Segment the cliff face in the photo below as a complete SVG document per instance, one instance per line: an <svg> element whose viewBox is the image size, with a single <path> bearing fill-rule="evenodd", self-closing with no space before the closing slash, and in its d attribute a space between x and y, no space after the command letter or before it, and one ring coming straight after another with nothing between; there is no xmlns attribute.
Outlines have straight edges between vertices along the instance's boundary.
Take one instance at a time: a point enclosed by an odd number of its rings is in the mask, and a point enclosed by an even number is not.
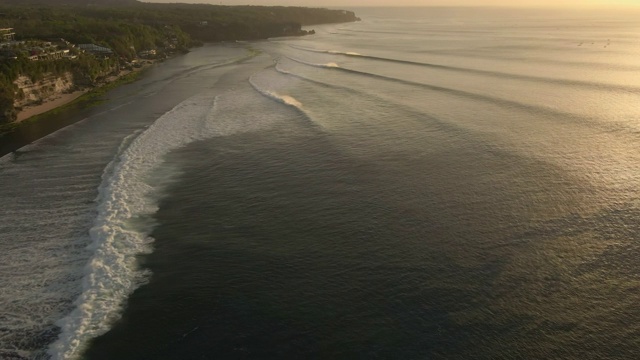
<svg viewBox="0 0 640 360"><path fill-rule="evenodd" d="M18 87L18 94L13 105L17 108L34 104L38 104L44 102L62 94L72 91L75 86L74 78L72 73L68 72L60 76L54 76L50 75L45 77L41 80L34 82L27 76L21 76L14 82Z"/></svg>

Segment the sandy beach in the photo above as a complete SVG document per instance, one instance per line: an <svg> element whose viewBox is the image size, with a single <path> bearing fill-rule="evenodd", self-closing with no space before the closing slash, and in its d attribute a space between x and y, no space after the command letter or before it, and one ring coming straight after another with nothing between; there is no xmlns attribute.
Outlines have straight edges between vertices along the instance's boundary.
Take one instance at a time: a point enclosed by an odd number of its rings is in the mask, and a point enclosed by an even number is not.
<svg viewBox="0 0 640 360"><path fill-rule="evenodd" d="M42 104L25 106L17 115L16 122L20 122L30 118L31 117L44 113L69 103L73 101L88 92L92 90L92 88L85 89L66 94L59 94L52 98L44 100ZM145 69L156 62L148 59L141 68L135 68L132 70L123 70L117 75L110 76L97 86L96 88L103 86L117 80L121 77L129 74L133 72L137 72Z"/></svg>
<svg viewBox="0 0 640 360"><path fill-rule="evenodd" d="M52 99L46 101L39 105L28 106L18 113L16 121L19 122L27 119L33 116L44 113L69 103L78 98L90 90L91 89L84 89L86 90L75 91L71 93L58 95Z"/></svg>

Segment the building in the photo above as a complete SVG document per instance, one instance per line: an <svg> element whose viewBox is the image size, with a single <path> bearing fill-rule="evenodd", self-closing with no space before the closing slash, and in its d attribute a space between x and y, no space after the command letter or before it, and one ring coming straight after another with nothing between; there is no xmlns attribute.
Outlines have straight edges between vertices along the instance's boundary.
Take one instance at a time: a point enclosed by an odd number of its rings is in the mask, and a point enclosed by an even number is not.
<svg viewBox="0 0 640 360"><path fill-rule="evenodd" d="M139 52L138 56L141 58L145 58L147 59L156 57L157 53L158 52L154 49L152 50L147 50Z"/></svg>
<svg viewBox="0 0 640 360"><path fill-rule="evenodd" d="M51 60L70 59L74 59L76 55L72 55L68 49L63 50L51 51L46 51L42 52L32 53L30 57L31 60Z"/></svg>
<svg viewBox="0 0 640 360"><path fill-rule="evenodd" d="M113 55L113 51L111 49L93 44L80 44L79 43L78 48L85 52L90 53L96 55L109 56Z"/></svg>
<svg viewBox="0 0 640 360"><path fill-rule="evenodd" d="M15 40L15 33L13 32L13 28L0 28L0 42L10 42Z"/></svg>

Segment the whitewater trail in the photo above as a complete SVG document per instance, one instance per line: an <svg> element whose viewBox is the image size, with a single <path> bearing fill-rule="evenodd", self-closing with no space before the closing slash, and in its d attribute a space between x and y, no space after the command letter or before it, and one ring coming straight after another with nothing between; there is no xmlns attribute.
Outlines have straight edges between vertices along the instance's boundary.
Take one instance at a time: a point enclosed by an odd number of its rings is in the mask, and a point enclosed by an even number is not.
<svg viewBox="0 0 640 360"><path fill-rule="evenodd" d="M135 256L150 251L152 238L132 225L130 220L135 216L141 216L153 214L157 206L151 196L152 189L145 181L145 176L163 161L163 156L170 151L202 137L202 129L209 113L214 109L214 99L206 96L198 96L185 101L164 115L132 141L126 138L123 147L105 170L99 192L98 215L90 232L92 257L86 267L80 296L75 302L75 308L69 315L56 323L61 329L60 337L48 349L53 360L66 360L78 358L87 340L106 332L112 323L118 319L125 301L131 292L145 281L149 275L138 269Z"/></svg>
<svg viewBox="0 0 640 360"><path fill-rule="evenodd" d="M99 190L97 216L93 226L90 231L91 242L89 249L93 254L85 269L81 295L74 302L75 308L70 314L56 323L61 329L60 337L50 345L48 352L52 360L72 360L79 359L89 340L107 332L120 317L126 300L133 291L148 280L150 273L140 268L135 256L151 252L153 240L149 235L152 229L143 219L150 219L158 208L160 186L170 183L171 172L163 172L163 179L155 182L151 177L164 161L165 154L195 141L221 136L260 130L291 118L291 113L278 111L281 106L266 99L247 85L216 96L203 94L190 98L159 118L147 129L136 137L132 136L124 140L119 151L104 172ZM298 106L294 98L286 100L290 106Z"/></svg>

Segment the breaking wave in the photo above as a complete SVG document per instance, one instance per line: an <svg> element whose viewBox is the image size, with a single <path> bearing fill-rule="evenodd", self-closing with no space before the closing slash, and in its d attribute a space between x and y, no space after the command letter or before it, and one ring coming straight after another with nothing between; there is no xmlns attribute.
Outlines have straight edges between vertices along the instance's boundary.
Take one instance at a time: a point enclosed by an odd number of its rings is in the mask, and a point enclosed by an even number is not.
<svg viewBox="0 0 640 360"><path fill-rule="evenodd" d="M368 55L352 52L345 52L333 50L320 50L298 46L290 45L291 48L308 52L327 54L359 58L374 61L395 63L456 72L467 73L478 75L489 76L497 78L518 80L549 84L590 88L604 90L636 93L640 90L637 86L632 86L593 81L543 77L497 71L479 69L421 62L407 60ZM331 67L330 64L317 64L305 63L308 65L323 67ZM299 60L291 59L295 61L303 62Z"/></svg>
<svg viewBox="0 0 640 360"><path fill-rule="evenodd" d="M161 117L145 131L133 139L125 139L120 150L104 171L102 184L99 189L97 217L90 231L92 257L86 266L82 292L75 302L75 308L69 315L56 323L62 329L58 340L51 344L48 351L53 360L78 359L89 339L105 333L114 322L119 319L125 300L133 290L145 282L149 274L137 267L136 256L150 251L152 240L148 235L150 229L135 225L134 218L152 214L157 210L156 200L152 198L152 189L145 181L145 177L163 161L163 157L170 151L202 137L208 115L215 106L215 98L200 96L185 101Z"/></svg>
<svg viewBox="0 0 640 360"><path fill-rule="evenodd" d="M137 288L146 282L151 274L138 266L136 256L151 252L153 240L149 235L155 224L149 219L157 211L161 188L171 182L174 173L162 170L162 180L152 178L168 153L192 142L218 136L226 136L241 132L255 131L283 119L276 114L256 117L255 114L271 114L258 100L263 98L254 93L248 85L243 89L227 92L217 96L199 95L185 101L161 117L139 136L123 140L120 150L104 171L102 183L99 189L97 217L90 231L92 257L86 267L82 292L75 302L75 309L67 316L56 323L62 330L57 341L50 345L48 352L52 360L70 360L79 359L89 340L107 332L113 323L120 318L126 299ZM292 98L283 98L290 106L301 106Z"/></svg>
<svg viewBox="0 0 640 360"><path fill-rule="evenodd" d="M275 101L294 108L300 113L308 116L306 112L303 107L303 104L293 97L292 96L279 94L275 91L267 90L259 86L252 76L249 81L253 88L258 92L266 97Z"/></svg>

